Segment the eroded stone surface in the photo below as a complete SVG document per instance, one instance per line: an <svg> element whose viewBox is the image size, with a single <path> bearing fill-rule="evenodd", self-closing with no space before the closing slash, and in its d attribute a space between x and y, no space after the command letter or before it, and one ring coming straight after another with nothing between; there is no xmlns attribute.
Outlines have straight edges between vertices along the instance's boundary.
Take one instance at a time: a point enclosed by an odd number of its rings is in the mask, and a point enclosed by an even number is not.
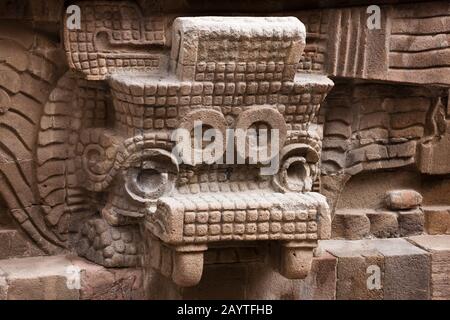
<svg viewBox="0 0 450 320"><path fill-rule="evenodd" d="M102 28L98 23L93 26L88 16L84 21L81 34L65 28L65 46L70 66L75 70L83 72L88 80L108 79L115 112L115 133L108 129L80 127L79 141L73 150L74 183L95 193L113 189L101 214L106 223L87 221L82 230L83 239L78 245L78 252L91 260L113 267L138 265L138 259L122 254L127 250L120 238L108 240L128 225L143 225L142 238L150 238L144 247L145 261L181 286L192 286L199 282L202 275L203 257L209 243L221 241L249 241L262 240L283 241L280 272L288 278L305 278L311 267L312 251L319 239L329 238L331 221L325 198L312 191L319 174L320 147L320 132L314 122L321 103L333 84L324 76L295 73L306 41L304 25L295 17L258 18L248 17L191 17L177 18L173 21L170 57L161 57L160 61L169 59L169 73L162 62L148 65L146 56L131 56L120 52L103 56L99 49L93 54L85 53L95 44L98 49L102 40L90 28ZM231 128L244 130L261 125L279 131L277 153L281 153L279 173L265 179L255 166L217 165L205 164L185 155L178 159L171 152L174 144L170 136L177 127L193 132L197 121L218 131L226 138L225 130ZM103 30L109 44L168 45L164 30L152 34L126 30L124 21L121 31ZM165 27L163 22L140 17L136 7L126 5L132 20L140 21L151 28ZM91 11L103 17L108 10L120 15L117 5L99 6L83 3L87 17ZM305 171L305 176L298 178L290 176L291 166ZM135 247L134 254L138 254L138 238L131 235L130 245ZM96 164L91 156L95 154L104 155ZM127 22L128 16L122 15L120 19ZM215 157L224 158L228 151ZM203 152L197 146L194 152Z"/></svg>
<svg viewBox="0 0 450 320"><path fill-rule="evenodd" d="M376 240L357 240L353 241L333 240L322 241L320 247L338 258L337 271L336 299L430 299L430 257L428 253L403 239L378 239ZM376 282L372 282L370 276L379 277Z"/></svg>
<svg viewBox="0 0 450 320"><path fill-rule="evenodd" d="M0 299L15 300L48 300L93 300L104 300L141 299L145 298L143 287L142 271L134 269L108 269L91 263L77 257L63 256L53 256L49 257L38 257L14 259L0 260Z"/></svg>
<svg viewBox="0 0 450 320"><path fill-rule="evenodd" d="M76 294L64 288L60 272L68 262L57 258L36 260L42 273L31 270L32 280L17 272L10 286L0 268L0 298L33 298L134 299L143 297L141 282L152 298L161 284L160 297L219 297L220 276L229 271L230 285L223 287L222 296L245 298L308 299L313 298L426 298L425 277L430 270L433 298L447 297L445 257L433 250L439 243L424 236L421 246L431 253L432 269L417 273L427 258L398 239L370 240L428 234L441 235L450 233L449 126L449 4L443 0L401 5L399 1L381 6L381 22L379 30L367 27L367 1L331 1L316 10L313 1L302 1L292 5L285 2L259 4L253 8L216 2L210 4L218 15L242 13L249 17L204 17L209 13L192 3L150 1L78 2L82 12L81 30L69 30L62 20L67 4L61 0L43 1L21 0L0 4L0 221L0 259L10 271L5 259L74 252L102 266L82 263L84 288ZM203 165L188 157L180 164L171 153L174 143L169 136L177 127L193 131L196 119L224 133L228 128L278 128L281 160L278 173L272 177L261 177L258 165ZM357 240L337 260L329 256L311 257L318 240L330 238ZM368 292L363 285L365 267L380 265L387 288ZM269 260L253 242L276 244ZM384 243L399 244L402 249L391 256ZM16 263L19 269L27 272L27 258ZM167 277L184 286L201 285L186 289L167 281ZM235 151L248 148L249 144L240 143ZM326 76L334 77L336 87ZM101 266L126 268L106 269Z"/></svg>
<svg viewBox="0 0 450 320"><path fill-rule="evenodd" d="M424 208L426 232L433 235L438 234L450 234L450 212L448 207L433 206Z"/></svg>
<svg viewBox="0 0 450 320"><path fill-rule="evenodd" d="M431 253L431 295L432 299L442 300L446 300L450 299L450 281L449 277L450 271L449 263L450 259L450 236L446 235L425 235L419 236L410 237L409 240Z"/></svg>

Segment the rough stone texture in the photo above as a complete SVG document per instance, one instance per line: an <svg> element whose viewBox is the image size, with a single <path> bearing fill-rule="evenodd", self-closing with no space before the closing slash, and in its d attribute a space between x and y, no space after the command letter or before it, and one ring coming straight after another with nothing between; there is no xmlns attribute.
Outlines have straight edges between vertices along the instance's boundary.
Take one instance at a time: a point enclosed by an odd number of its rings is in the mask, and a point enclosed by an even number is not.
<svg viewBox="0 0 450 320"><path fill-rule="evenodd" d="M363 212L354 210L356 211L349 211L337 212L333 220L332 229L332 238L359 239L363 238L369 235L370 231L370 220Z"/></svg>
<svg viewBox="0 0 450 320"><path fill-rule="evenodd" d="M0 259L14 258L43 255L42 251L38 248L17 230L0 230Z"/></svg>
<svg viewBox="0 0 450 320"><path fill-rule="evenodd" d="M422 210L412 210L410 211L403 211L399 212L398 220L399 224L400 236L409 236L423 233L425 220L424 218L424 214Z"/></svg>
<svg viewBox="0 0 450 320"><path fill-rule="evenodd" d="M108 269L85 261L77 257L55 256L48 257L38 257L14 259L0 260L0 298L10 300L41 300L45 299L52 300L76 300L80 299L99 300L143 299L145 297L143 287L142 271L130 269ZM76 283L71 279L78 279ZM72 278L73 275L78 275L78 277ZM80 288L75 284L80 283Z"/></svg>
<svg viewBox="0 0 450 320"><path fill-rule="evenodd" d="M449 207L443 207L435 206L433 207L424 207L425 222L426 232L432 235L439 234L450 234L450 214Z"/></svg>
<svg viewBox="0 0 450 320"><path fill-rule="evenodd" d="M39 257L4 260L0 260L0 268L3 272L6 283L6 299L11 300L51 299L70 300L79 299L79 291L67 288L67 268L72 265L69 260L62 256L54 256L52 257Z"/></svg>
<svg viewBox="0 0 450 320"><path fill-rule="evenodd" d="M418 236L410 237L409 240L431 253L431 295L432 299L441 300L450 300L450 236L446 235L424 235L422 236Z"/></svg>
<svg viewBox="0 0 450 320"><path fill-rule="evenodd" d="M370 223L370 233L376 237L381 238L387 238L396 237L399 233L399 226L397 216L397 214L392 212L368 212L367 215L369 219Z"/></svg>
<svg viewBox="0 0 450 320"><path fill-rule="evenodd" d="M300 283L300 298L303 300L334 300L336 297L336 270L337 262L336 258L325 252L323 252L320 257L313 260L312 271L309 276Z"/></svg>
<svg viewBox="0 0 450 320"><path fill-rule="evenodd" d="M422 198L421 194L413 190L397 190L393 191L389 191L386 196L386 203L388 208L394 210L398 209L403 210L415 208L422 204L423 196Z"/></svg>
<svg viewBox="0 0 450 320"><path fill-rule="evenodd" d="M412 213L400 213L393 211L373 211L365 209L341 209L335 213L332 225L332 239L342 239L355 240L367 238L391 238L400 237L400 230L405 234L422 233L423 227L421 217L419 211ZM402 217L400 221L399 218L403 215L413 214L415 218ZM399 228L401 222L402 229Z"/></svg>
<svg viewBox="0 0 450 320"><path fill-rule="evenodd" d="M103 267L86 261L79 258L72 258L71 261L74 265L80 268L81 276L81 280L80 299L85 300L141 300L146 297L144 291L142 270L129 268L119 269L108 269Z"/></svg>
<svg viewBox="0 0 450 320"><path fill-rule="evenodd" d="M328 55L327 71L336 76L377 80L384 80L422 84L443 85L449 85L449 71L447 65L440 65L441 59L448 62L448 55L440 53L439 48L446 48L445 36L447 21L440 20L441 15L430 19L429 12L439 13L444 17L448 17L448 3L438 1L395 6L395 10L389 11L387 7L381 7L380 11L386 13L380 16L380 29L375 32L369 28L361 28L361 33L352 32L359 28L361 22L359 17L366 17L367 6L357 7L334 10L327 16L328 22L324 32L329 31L327 47L332 54ZM420 37L425 34L434 34L433 40ZM348 32L344 38L339 35ZM419 23L425 20L427 23Z"/></svg>
<svg viewBox="0 0 450 320"><path fill-rule="evenodd" d="M322 241L320 245L321 249L329 252L338 259L337 270L336 299L430 299L430 257L427 252L416 247L403 239L378 239L376 240L357 240L353 241L335 240ZM380 271L381 288L368 289L367 281L369 276L367 267L377 265Z"/></svg>
<svg viewBox="0 0 450 320"><path fill-rule="evenodd" d="M82 8L81 30L70 30L62 20L68 1L0 1L0 259L12 276L0 269L0 298L25 297L28 289L30 298L137 299L144 297L141 282L150 298L217 297L297 299L337 298L427 298L424 282L429 270L417 275L427 257L400 239L376 240L424 234L450 235L450 161L450 118L449 1L380 1L381 28L369 29L368 0L308 1L264 1L250 7L246 1L210 1L207 6L200 1L72 1ZM261 176L258 164L203 165L187 155L181 164L171 152L174 145L169 134L179 127L195 132L197 119L222 133L228 129L279 128L280 161L276 175ZM447 246L439 252L439 241L419 237L431 256L435 298L447 296ZM348 251L336 260L324 251L313 260L312 253L319 240L329 238L350 239ZM63 287L61 273L64 266L74 264L83 269L83 289L74 295ZM383 272L383 290L368 291L363 285L368 265L377 263ZM55 256L73 251L100 265ZM188 136L182 145L194 145L195 155L203 152L206 146ZM252 143L237 143L236 151L247 150ZM274 245L270 251L261 254L259 246ZM386 243L400 246L399 252L387 249ZM25 265L37 261L39 271ZM33 260L24 257L51 255ZM208 154L211 160L224 154Z"/></svg>

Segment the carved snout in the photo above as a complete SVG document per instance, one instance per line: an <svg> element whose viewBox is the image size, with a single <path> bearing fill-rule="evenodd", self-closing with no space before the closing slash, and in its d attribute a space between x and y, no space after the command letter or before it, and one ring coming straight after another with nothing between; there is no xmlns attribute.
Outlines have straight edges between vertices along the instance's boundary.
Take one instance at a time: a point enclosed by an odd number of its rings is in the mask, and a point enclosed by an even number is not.
<svg viewBox="0 0 450 320"><path fill-rule="evenodd" d="M318 239L329 238L330 220L328 207L325 198L315 193L302 194L298 193L248 192L230 192L225 194L215 194L213 198L210 194L179 195L160 198L157 203L157 209L154 214L146 216L145 223L146 237L158 238L158 243L166 248L171 248L172 267L175 271L171 273L172 277L179 285L186 286L195 285L200 279L203 254L208 243L220 241L247 241L268 240L281 242L281 248L280 273L289 278L302 278L306 277L311 267L313 252Z"/></svg>

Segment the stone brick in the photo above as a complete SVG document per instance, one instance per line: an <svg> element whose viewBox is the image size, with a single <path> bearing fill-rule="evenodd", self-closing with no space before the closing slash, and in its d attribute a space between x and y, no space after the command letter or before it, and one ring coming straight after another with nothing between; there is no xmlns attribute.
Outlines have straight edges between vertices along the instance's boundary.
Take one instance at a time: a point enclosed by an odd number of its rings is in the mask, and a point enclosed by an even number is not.
<svg viewBox="0 0 450 320"><path fill-rule="evenodd" d="M436 234L450 234L450 216L449 207L440 207L437 206L433 207L424 207L423 209L425 217L425 226L426 232L433 235Z"/></svg>
<svg viewBox="0 0 450 320"><path fill-rule="evenodd" d="M334 300L336 297L336 275L337 259L325 251L321 255L313 260L311 271L307 277L299 282L300 298L302 300Z"/></svg>
<svg viewBox="0 0 450 320"><path fill-rule="evenodd" d="M450 235L422 235L420 236L416 236L409 238L409 240L431 253L431 295L432 299L441 300L450 300Z"/></svg>
<svg viewBox="0 0 450 320"><path fill-rule="evenodd" d="M384 299L389 300L422 300L430 298L430 257L423 251L415 247L406 248L404 249L396 247L396 244L388 244L383 251L385 258L384 285Z"/></svg>
<svg viewBox="0 0 450 320"><path fill-rule="evenodd" d="M325 135L341 136L342 137L346 138L350 138L352 132L351 131L351 127L341 122L336 121L334 122L327 123L327 126L325 126Z"/></svg>
<svg viewBox="0 0 450 320"><path fill-rule="evenodd" d="M389 128L389 116L387 113L383 112L375 112L377 113L366 114L368 115L363 115L360 122L360 126L359 128L360 130L369 128L374 127L378 127Z"/></svg>
<svg viewBox="0 0 450 320"><path fill-rule="evenodd" d="M19 231L15 230L0 230L0 259L17 258L23 257L43 255L42 251L36 247L33 243L24 237Z"/></svg>
<svg viewBox="0 0 450 320"><path fill-rule="evenodd" d="M415 155L416 151L416 142L414 141L408 141L408 142L390 145L388 148L389 157L396 158L401 158L412 157Z"/></svg>
<svg viewBox="0 0 450 320"><path fill-rule="evenodd" d="M408 236L416 235L420 234L424 232L424 228L425 220L423 211L419 209L408 211L403 211L399 212L398 219L400 235L403 237Z"/></svg>
<svg viewBox="0 0 450 320"><path fill-rule="evenodd" d="M333 121L338 120L336 121L341 121L348 125L351 125L353 118L353 114L349 111L351 110L346 110L339 108L335 108L337 109L331 109L327 111L326 116L327 121Z"/></svg>
<svg viewBox="0 0 450 320"><path fill-rule="evenodd" d="M343 238L353 240L360 239L365 237L369 235L370 231L370 223L369 219L362 210L346 210L337 212L333 220L332 225L332 238Z"/></svg>
<svg viewBox="0 0 450 320"><path fill-rule="evenodd" d="M393 190L386 193L386 203L388 208L394 210L399 210L410 209L418 207L422 202L423 198L417 191L411 190Z"/></svg>
<svg viewBox="0 0 450 320"><path fill-rule="evenodd" d="M90 299L98 300L113 299L117 300L124 299L132 300L141 299L145 297L141 270L129 268L119 269L109 269L87 262L79 257L55 256L40 257L0 260L0 299L17 300L67 300ZM80 286L76 287L79 282Z"/></svg>
<svg viewBox="0 0 450 320"><path fill-rule="evenodd" d="M391 127L394 129L400 129L409 127L414 125L419 124L425 123L426 112L419 112L421 111L411 112L412 111L405 113L399 113L391 115Z"/></svg>
<svg viewBox="0 0 450 320"><path fill-rule="evenodd" d="M450 171L450 164L448 160L448 151L450 144L450 135L447 129L445 134L439 139L430 143L425 144L421 144L418 150L418 165L420 172L428 174L438 175L441 174L448 174Z"/></svg>
<svg viewBox="0 0 450 320"><path fill-rule="evenodd" d="M74 266L78 267L80 270L81 279L80 298L82 300L140 300L145 297L142 274L142 270L133 268L115 269L108 269L103 267L86 261L80 258L73 257L71 260Z"/></svg>
<svg viewBox="0 0 450 320"><path fill-rule="evenodd" d="M321 249L329 252L338 259L337 272L336 299L428 299L430 291L429 285L430 269L430 258L427 252L415 246L403 239L377 239L375 240L358 240L354 241L342 240L331 240L321 241L320 245ZM373 276L370 272L369 266L378 267L380 271L380 287L369 288L368 283L369 277Z"/></svg>
<svg viewBox="0 0 450 320"><path fill-rule="evenodd" d="M54 299L61 300L75 300L79 298L79 294L78 290L68 288L67 283L68 267L72 265L69 260L62 256L53 256L49 257L37 257L16 259L0 260L0 270L4 271L7 285L6 299L11 300L33 300L37 299L54 300Z"/></svg>
<svg viewBox="0 0 450 320"><path fill-rule="evenodd" d="M370 221L370 233L374 236L380 238L389 238L398 236L399 231L399 227L397 219L397 214L390 212L368 212L367 215Z"/></svg>

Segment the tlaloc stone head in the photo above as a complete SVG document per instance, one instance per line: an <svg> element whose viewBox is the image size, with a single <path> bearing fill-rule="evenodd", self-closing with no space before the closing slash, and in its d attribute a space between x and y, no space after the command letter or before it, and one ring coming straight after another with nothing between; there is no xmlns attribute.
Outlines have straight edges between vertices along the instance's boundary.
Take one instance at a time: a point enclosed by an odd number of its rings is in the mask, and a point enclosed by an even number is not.
<svg viewBox="0 0 450 320"><path fill-rule="evenodd" d="M84 220L77 251L88 258L108 266L124 266L136 262L135 256L142 255L144 266L150 266L173 278L178 285L189 286L197 284L202 276L204 251L216 243L234 243L244 241L275 241L281 243L280 272L289 278L304 278L308 274L317 240L330 237L330 216L325 198L314 192L319 176L321 137L314 123L321 103L333 85L325 76L295 73L305 45L306 32L304 25L295 17L184 17L173 20L170 53L159 50L133 51L131 45L168 45L166 34L157 41L157 30L147 30L155 33L151 42L145 33L138 33L130 39L126 39L127 31L91 30L82 24L81 31L95 49L109 44L109 50L83 51L85 45L69 30L65 31L66 51L74 69L83 73L87 79L105 79L110 91L114 109L109 126L104 128L79 127L74 158L79 186L104 196L104 204L99 203L101 216ZM262 128L275 133L268 138L277 160L273 175L261 175L263 162L248 159L249 144L230 137L227 131L256 132ZM191 161L185 150L204 153L204 143L197 144L191 136L201 134L200 140L209 128L220 134L221 148L215 150L213 162ZM142 249L130 255L121 245L123 237L132 238L135 247ZM171 139L175 131L183 129L187 133L182 142ZM130 44L130 52L114 51L114 44ZM188 147L178 155L173 152L176 142ZM142 18L136 13L133 20L157 22L156 18ZM94 11L103 12L106 8L85 4ZM92 239L91 232L98 233L99 240ZM163 20L159 25L163 28L168 26ZM130 13L138 10L130 5ZM122 38L115 37L120 31Z"/></svg>

